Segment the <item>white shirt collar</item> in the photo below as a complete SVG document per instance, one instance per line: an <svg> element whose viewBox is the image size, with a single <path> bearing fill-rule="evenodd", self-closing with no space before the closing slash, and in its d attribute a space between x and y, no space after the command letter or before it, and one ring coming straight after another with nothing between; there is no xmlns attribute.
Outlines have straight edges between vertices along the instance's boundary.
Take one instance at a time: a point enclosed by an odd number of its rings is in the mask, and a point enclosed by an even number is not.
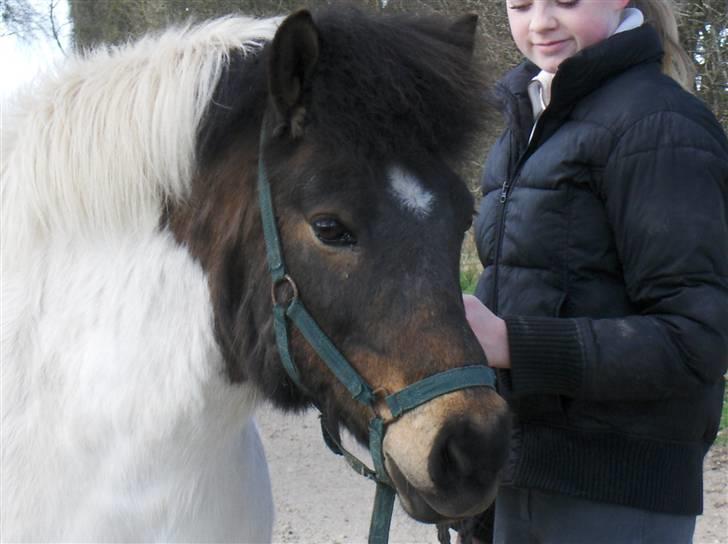
<svg viewBox="0 0 728 544"><path fill-rule="evenodd" d="M622 13L621 21L614 34L634 29L640 27L644 22L644 17L642 12L636 8L625 8Z"/></svg>
<svg viewBox="0 0 728 544"><path fill-rule="evenodd" d="M550 93L551 83L555 74L542 70L532 79L528 86L528 94L531 102L534 118L535 120L548 105L550 101Z"/></svg>

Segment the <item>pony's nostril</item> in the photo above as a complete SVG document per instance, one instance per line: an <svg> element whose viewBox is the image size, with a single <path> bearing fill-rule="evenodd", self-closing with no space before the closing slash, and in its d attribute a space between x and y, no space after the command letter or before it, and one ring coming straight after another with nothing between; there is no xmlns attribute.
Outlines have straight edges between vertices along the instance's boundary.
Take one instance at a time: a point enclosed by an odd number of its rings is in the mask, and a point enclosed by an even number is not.
<svg viewBox="0 0 728 544"><path fill-rule="evenodd" d="M496 437L503 430L499 421L495 429L487 430L467 419L459 419L446 424L438 434L429 461L429 472L434 484L441 490L458 490L482 488L493 484L501 467L503 466L507 452L504 441Z"/></svg>
<svg viewBox="0 0 728 544"><path fill-rule="evenodd" d="M457 436L447 442L443 452L443 462L446 467L451 467L452 471L458 474L465 475L473 472L474 468L474 463L472 455L472 451L469 452L468 444L459 439Z"/></svg>
<svg viewBox="0 0 728 544"><path fill-rule="evenodd" d="M457 485L464 479L475 476L478 451L484 444L483 433L478 431L468 422L460 422L450 424L443 428L437 437L430 461L430 472L434 483L440 488L450 488Z"/></svg>

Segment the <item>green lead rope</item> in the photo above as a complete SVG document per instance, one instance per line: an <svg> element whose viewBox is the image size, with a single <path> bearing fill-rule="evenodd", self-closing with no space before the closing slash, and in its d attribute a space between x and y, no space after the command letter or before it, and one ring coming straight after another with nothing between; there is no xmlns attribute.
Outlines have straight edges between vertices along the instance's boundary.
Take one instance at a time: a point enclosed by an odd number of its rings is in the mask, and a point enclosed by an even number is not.
<svg viewBox="0 0 728 544"><path fill-rule="evenodd" d="M270 186L263 158L263 145L265 141L265 129L261 133L258 168L258 182L259 202L269 270L272 278L273 315L276 343L283 366L292 381L306 393L300 374L291 354L288 327L289 320L295 325L335 376L347 389L354 399L370 408L375 415L369 424L369 448L374 466L374 471L344 448L322 421L324 440L335 453L343 455L351 467L360 474L376 482L376 491L369 535L369 544L387 544L395 495L395 491L386 470L383 449L383 442L386 422L374 411L375 396L372 387L362 378L321 329L299 299L295 282L286 273L275 217ZM482 364L451 369L426 378L384 398L393 419L441 395L461 389L481 386L494 388L495 375L491 369ZM287 282L293 291L291 298L284 303L277 301L276 288Z"/></svg>

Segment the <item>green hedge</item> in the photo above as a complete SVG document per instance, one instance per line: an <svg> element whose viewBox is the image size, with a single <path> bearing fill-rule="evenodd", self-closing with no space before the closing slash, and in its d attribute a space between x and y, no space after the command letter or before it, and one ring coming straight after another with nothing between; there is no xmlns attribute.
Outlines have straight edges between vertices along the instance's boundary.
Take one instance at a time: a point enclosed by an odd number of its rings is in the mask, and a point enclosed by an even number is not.
<svg viewBox="0 0 728 544"><path fill-rule="evenodd" d="M461 289L463 293L472 294L474 293L477 282L480 272L478 269L472 268L461 270L460 277L460 283Z"/></svg>

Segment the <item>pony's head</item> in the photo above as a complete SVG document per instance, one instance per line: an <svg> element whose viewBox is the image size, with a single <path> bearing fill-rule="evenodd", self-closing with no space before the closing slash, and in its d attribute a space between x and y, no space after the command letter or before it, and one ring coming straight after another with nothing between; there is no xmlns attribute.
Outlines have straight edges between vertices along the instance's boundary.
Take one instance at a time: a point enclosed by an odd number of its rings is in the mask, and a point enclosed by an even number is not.
<svg viewBox="0 0 728 544"><path fill-rule="evenodd" d="M446 23L439 19L404 17L376 17L348 9L329 9L320 13L296 12L282 23L273 39L256 56L230 55L198 132L198 164L189 199L170 204L166 221L179 240L186 243L208 274L214 308L216 332L232 381L250 380L281 408L298 409L317 403L328 421L346 428L365 442L371 413L353 399L298 332L291 332L292 350L306 393L295 386L281 365L272 327L271 279L268 274L256 190L258 158L265 156L285 262L310 313L371 387L393 393L428 376L451 368L485 363L483 353L466 320L459 285L459 252L475 208L471 193L450 166L463 153L485 112L482 81L471 57L476 23L474 16ZM506 455L510 423L504 401L491 389L478 387L445 394L408 413L388 426L384 441L385 465L406 510L418 520L437 521L475 515L490 505ZM267 136L259 148L262 126Z"/></svg>

